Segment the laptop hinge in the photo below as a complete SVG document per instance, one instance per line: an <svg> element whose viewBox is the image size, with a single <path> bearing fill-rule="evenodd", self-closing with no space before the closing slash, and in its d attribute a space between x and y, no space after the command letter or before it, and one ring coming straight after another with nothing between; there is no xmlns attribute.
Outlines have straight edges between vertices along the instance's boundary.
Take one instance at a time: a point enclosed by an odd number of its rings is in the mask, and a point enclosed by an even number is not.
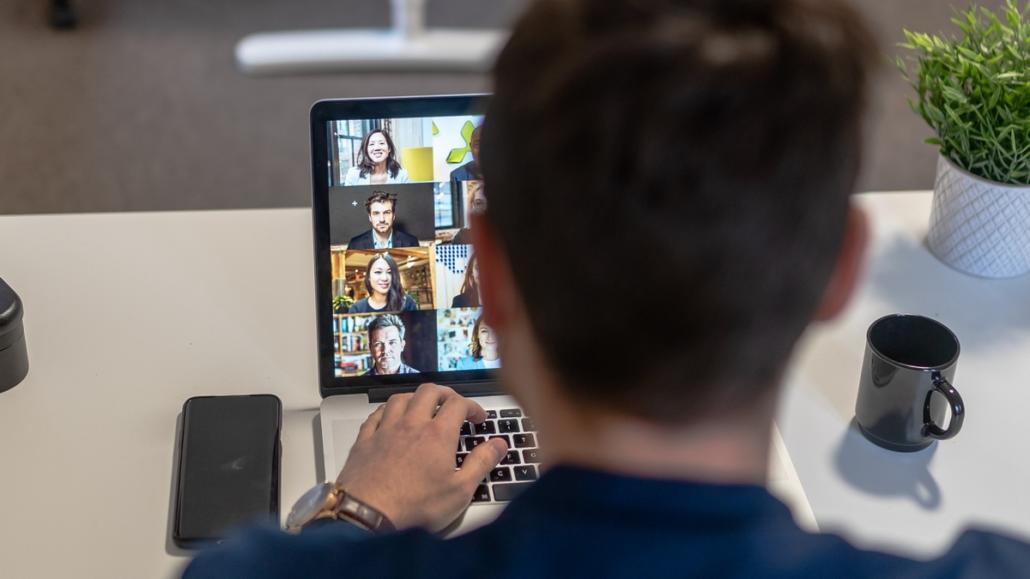
<svg viewBox="0 0 1030 579"><path fill-rule="evenodd" d="M503 394L496 381L486 381L482 382L454 384L448 384L464 396L468 397L485 396L493 396ZM369 388L368 393L369 403L378 403L385 402L388 398L394 394L414 391L416 387L412 386L395 386L389 387Z"/></svg>

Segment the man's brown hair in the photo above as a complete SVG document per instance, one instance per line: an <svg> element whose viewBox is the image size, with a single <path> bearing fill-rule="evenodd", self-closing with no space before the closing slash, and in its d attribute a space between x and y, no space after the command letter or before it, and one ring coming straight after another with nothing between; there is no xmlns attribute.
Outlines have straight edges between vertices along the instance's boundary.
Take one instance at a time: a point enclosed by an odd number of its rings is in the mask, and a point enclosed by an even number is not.
<svg viewBox="0 0 1030 579"><path fill-rule="evenodd" d="M855 12L839 0L539 0L520 18L496 65L494 90L483 130L482 167L491 192L487 216L499 233L538 342L572 399L663 423L684 423L701 414L746 404L776 384L794 344L814 314L840 252L851 193L857 173L865 95L875 51L870 35ZM566 291L571 279L579 291Z"/></svg>
<svg viewBox="0 0 1030 579"><path fill-rule="evenodd" d="M371 212L371 205L374 203L391 203L391 209L396 214L396 207L397 199L396 195L377 190L372 192L371 196L365 202L366 211L370 216Z"/></svg>

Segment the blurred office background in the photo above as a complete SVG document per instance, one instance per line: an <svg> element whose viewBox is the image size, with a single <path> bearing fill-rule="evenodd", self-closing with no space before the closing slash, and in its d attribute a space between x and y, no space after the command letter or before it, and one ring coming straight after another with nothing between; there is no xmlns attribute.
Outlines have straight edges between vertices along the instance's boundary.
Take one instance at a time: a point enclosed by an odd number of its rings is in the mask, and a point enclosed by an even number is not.
<svg viewBox="0 0 1030 579"><path fill-rule="evenodd" d="M473 74L348 74L248 77L235 69L233 50L238 39L251 32L308 28L388 26L388 0L73 0L81 21L75 30L57 31L47 27L48 0L0 0L0 213L30 213L284 207L309 205L310 185L307 115L310 104L320 98L453 93L488 90L486 76ZM911 91L890 64L904 27L921 31L951 31L952 6L965 7L968 0L853 0L879 34L885 62L874 94L865 165L860 184L862 190L931 189L936 151L922 142L930 131L905 103ZM426 0L429 26L467 27L505 27L527 0ZM997 7L1005 0L979 0L981 5Z"/></svg>

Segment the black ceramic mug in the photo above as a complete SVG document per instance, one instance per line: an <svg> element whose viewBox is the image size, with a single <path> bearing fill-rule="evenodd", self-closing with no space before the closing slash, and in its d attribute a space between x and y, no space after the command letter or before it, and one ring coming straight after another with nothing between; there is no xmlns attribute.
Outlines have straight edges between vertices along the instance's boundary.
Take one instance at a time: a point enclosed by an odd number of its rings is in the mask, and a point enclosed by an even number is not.
<svg viewBox="0 0 1030 579"><path fill-rule="evenodd" d="M892 314L876 320L869 328L856 408L856 420L863 434L874 443L891 450L907 452L919 450L928 446L936 439L947 439L956 435L962 427L965 409L961 396L952 384L960 351L959 341L953 332L937 321L918 315ZM945 426L949 408L951 417Z"/></svg>

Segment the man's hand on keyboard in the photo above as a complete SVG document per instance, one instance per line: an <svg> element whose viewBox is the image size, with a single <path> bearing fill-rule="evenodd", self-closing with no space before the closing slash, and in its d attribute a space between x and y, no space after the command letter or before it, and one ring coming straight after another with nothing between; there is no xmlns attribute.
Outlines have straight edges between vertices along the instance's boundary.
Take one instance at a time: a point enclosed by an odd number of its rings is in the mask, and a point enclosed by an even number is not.
<svg viewBox="0 0 1030 579"><path fill-rule="evenodd" d="M502 439L493 439L476 447L465 460L460 469L455 469L455 454L461 426L465 420L481 424L486 418L486 412L479 404L458 394L450 388L433 384L423 384L414 393L396 394L371 414L361 427L357 440L337 480L350 494L382 512L399 528L422 526L435 531L446 527L468 506L477 486L506 455L507 445Z"/></svg>

